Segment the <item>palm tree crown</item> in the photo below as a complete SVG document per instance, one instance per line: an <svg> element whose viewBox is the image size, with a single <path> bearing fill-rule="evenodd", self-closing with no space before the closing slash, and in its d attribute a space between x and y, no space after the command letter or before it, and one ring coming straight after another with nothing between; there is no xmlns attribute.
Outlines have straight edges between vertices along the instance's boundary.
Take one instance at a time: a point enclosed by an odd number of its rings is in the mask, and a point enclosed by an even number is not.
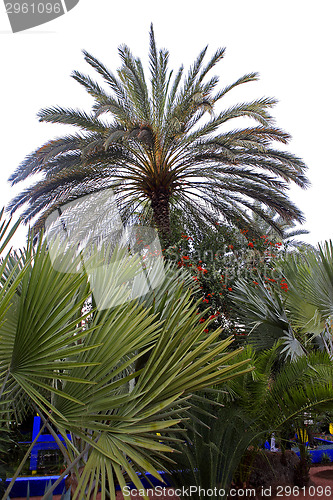
<svg viewBox="0 0 333 500"><path fill-rule="evenodd" d="M42 227L47 216L63 204L90 193L110 188L116 193L120 211L125 221L141 215L155 224L164 240L170 242L172 212L183 213L185 228L188 220L203 228L213 225L217 219L241 226L247 223L247 210L252 209L266 220L267 216L254 201L259 201L289 222L294 220L302 222L302 213L288 198L285 191L291 181L303 188L309 184L304 174L306 165L293 154L272 147L274 141L286 144L291 136L274 125L269 110L277 101L272 98L263 98L235 105L215 113L216 104L232 89L239 85L259 79L256 73L247 74L224 88L217 90L218 76L208 76L216 64L223 58L225 49L218 49L208 62L204 63L207 47L202 50L185 76L182 65L174 75L168 68L168 50L157 50L152 26L150 33L149 63L150 81L146 78L141 60L134 57L129 48L123 45L118 48L122 64L115 74L89 53L84 52L85 60L103 78L107 91L88 76L74 70L72 75L95 100L91 113L56 106L39 112L39 119L46 122L70 124L79 127L80 131L48 142L27 157L9 179L14 184L36 173L43 173L44 177L12 200L8 208L12 213L28 202L23 217L26 223L36 216L35 229ZM238 117L249 117L254 120L252 126L224 130L226 123Z"/></svg>

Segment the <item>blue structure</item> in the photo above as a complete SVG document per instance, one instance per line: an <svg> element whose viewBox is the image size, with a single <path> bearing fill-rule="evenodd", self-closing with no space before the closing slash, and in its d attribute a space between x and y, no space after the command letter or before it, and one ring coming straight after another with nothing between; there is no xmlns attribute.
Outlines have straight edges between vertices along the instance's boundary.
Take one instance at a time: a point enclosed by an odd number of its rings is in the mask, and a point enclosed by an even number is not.
<svg viewBox="0 0 333 500"><path fill-rule="evenodd" d="M322 438L314 437L315 440L319 442L319 444L326 445L333 445L333 441L324 439Z"/></svg>
<svg viewBox="0 0 333 500"><path fill-rule="evenodd" d="M49 483L53 484L60 476L44 476L40 477L34 476L29 477L21 477L17 478L13 486L10 496L17 497L27 497L28 483L29 483L30 496L40 496L44 494L46 486L49 486ZM160 475L165 479L165 484L155 478L150 473L146 473L144 477L141 473L137 473L137 474L142 482L144 488L150 488L152 487L148 480L144 478L148 477L154 487L155 486L167 487L171 485L167 478L166 472L159 471ZM55 495L61 495L65 490L65 479L63 479L59 485L55 489L53 493ZM130 489L136 489L135 483L127 483ZM5 483L5 488L10 484L11 479L7 479ZM120 491L120 486L116 486L116 491Z"/></svg>
<svg viewBox="0 0 333 500"><path fill-rule="evenodd" d="M309 449L308 451L311 457L312 463L320 463L322 459L322 457L324 453L330 458L331 462L333 462L333 441L329 441L324 439L318 438L313 438L317 441L318 445L319 446L315 449ZM295 447L297 448L293 448L293 450L299 457L300 455L299 448Z"/></svg>
<svg viewBox="0 0 333 500"><path fill-rule="evenodd" d="M28 482L29 484L30 496L41 496L44 494L46 486L50 481L52 485L60 476L45 476L41 477L35 476L31 476L29 477L19 477L16 479L10 494L10 497L21 497L26 498L28 489ZM64 492L65 488L65 480L63 479L59 485L55 489L53 493L55 495L60 495ZM6 480L5 484L5 488L7 488L12 478Z"/></svg>
<svg viewBox="0 0 333 500"><path fill-rule="evenodd" d="M38 439L31 452L30 465L30 470L37 471L38 459L38 455L39 451L44 450L50 450L59 448L57 443L54 437L50 434L41 434ZM40 430L41 426L41 417L35 416L34 418L32 436L32 440L33 442ZM64 439L61 435L57 435L60 440L65 444ZM67 434L68 439L72 439L71 438L70 434Z"/></svg>
<svg viewBox="0 0 333 500"><path fill-rule="evenodd" d="M40 477L36 476L22 477L16 479L10 494L16 497L26 497L29 483L30 496L39 496L44 494L47 483L53 484L59 478L58 474L53 476L44 476ZM31 454L30 465L29 470L36 471L38 464L38 453L42 450L50 450L59 448L57 443L51 434L41 434L33 448ZM137 473L142 483L144 488L152 488L151 484L154 486L171 486L166 473L163 471L159 471L165 482L161 482L149 473ZM39 432L42 424L41 417L35 415L33 425L32 440L29 444L35 439ZM55 489L53 495L61 495L65 490L65 478L60 483ZM133 482L127 483L130 489L137 489ZM66 446L64 439L61 435L57 435L64 445ZM5 488L9 485L11 478L5 480ZM120 490L120 486L116 486L116 490ZM71 439L70 434L67 434L68 439Z"/></svg>

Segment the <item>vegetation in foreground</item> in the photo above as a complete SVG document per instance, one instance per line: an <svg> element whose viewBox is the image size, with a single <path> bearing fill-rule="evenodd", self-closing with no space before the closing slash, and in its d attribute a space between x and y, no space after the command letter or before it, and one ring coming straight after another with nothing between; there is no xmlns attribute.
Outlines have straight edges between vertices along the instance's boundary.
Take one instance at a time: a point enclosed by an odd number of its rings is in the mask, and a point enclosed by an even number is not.
<svg viewBox="0 0 333 500"><path fill-rule="evenodd" d="M297 156L273 146L275 142L287 144L289 135L274 125L269 111L276 99L263 98L222 109L223 97L235 87L258 79L253 72L218 91L218 78L210 74L225 54L221 48L205 63L207 47L200 54L185 76L182 66L174 75L168 68L168 50L158 50L151 27L149 55L150 83L145 75L142 62L124 45L119 48L121 67L114 74L90 54L84 52L87 63L97 72L107 90L87 75L74 71L73 76L95 100L90 113L56 106L39 112L40 120L74 125L79 131L49 142L27 157L10 179L13 184L41 172L45 176L15 198L7 208L13 213L25 204L24 222L34 221L34 233L40 233L49 214L61 212L66 204L108 190L115 199L123 222L142 227L155 226L164 245L165 280L160 287L138 299L101 309L85 268L78 272L62 272L53 267L49 247L40 237L37 242L29 239L26 251L6 253L0 264L0 417L1 423L0 442L3 463L11 450L14 428L29 415L39 412L45 429L54 436L63 455L65 467L61 477L71 474L74 499L95 498L99 489L103 498L115 498L115 484L125 485L130 479L140 490L141 484L136 472L148 472L159 479L158 470L173 471L172 479L178 485L195 484L212 489L219 483L224 489L248 483L256 455L274 431L283 451L291 429L301 432L306 416L332 412L332 321L333 245L329 241L315 250L295 242L296 254L289 237L301 234L293 225L304 217L285 192L290 182L306 188L305 165ZM305 445L300 442L301 458L295 474L298 484L306 484L309 465ZM5 221L1 227L2 252L12 233ZM251 118L252 124L241 128L236 118ZM33 443L14 474L13 482L20 473ZM115 286L107 272L104 281L106 289ZM45 500L52 493L52 486L44 496ZM12 483L2 497L6 500ZM64 437L65 447L57 435Z"/></svg>
<svg viewBox="0 0 333 500"><path fill-rule="evenodd" d="M233 339L219 341L219 328L207 336L197 314L197 304L192 298L193 281L180 270L168 268L165 282L155 295L149 296L140 304L135 300L110 309L100 310L92 309L83 315L82 310L91 293L86 273L62 273L53 268L46 243L40 242L35 249L30 242L28 250L19 256L8 253L1 265L2 286L0 299L1 329L0 363L1 369L0 387L2 426L1 438L5 440L6 432L14 421L20 423L29 410L39 413L43 422L41 432L45 429L54 436L63 454L66 467L62 477L70 473L80 477L73 498L95 497L100 487L103 498L115 498L115 483L125 486L126 480L131 480L138 488L142 487L136 472L148 472L160 479L158 471L166 469L162 462L173 462L170 454L179 438L167 436L166 432L172 428L182 435L183 429L180 425L196 402L195 393L219 385L249 369L249 360L236 360L237 352L228 349ZM149 358L139 371L134 370L137 360L149 352ZM63 437L66 447L60 442L57 433ZM23 461L13 478L13 482L20 472Z"/></svg>

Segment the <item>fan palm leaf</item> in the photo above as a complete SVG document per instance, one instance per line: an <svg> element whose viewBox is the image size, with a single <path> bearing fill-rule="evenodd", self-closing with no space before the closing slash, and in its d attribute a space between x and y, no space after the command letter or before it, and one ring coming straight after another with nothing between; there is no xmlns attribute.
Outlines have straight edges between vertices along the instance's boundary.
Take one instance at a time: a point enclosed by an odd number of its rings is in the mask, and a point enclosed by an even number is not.
<svg viewBox="0 0 333 500"><path fill-rule="evenodd" d="M69 429L90 446L89 457L81 476L77 491L84 491L86 486L97 480L100 474L107 477L111 488L110 478L114 473L121 485L126 485L121 471L125 472L138 488L143 488L134 471L147 471L160 478L158 471L168 458L168 453L173 449L172 440L163 438L164 432L177 427L185 416L185 412L191 403L188 398L193 392L234 377L247 367L248 361L233 364L232 360L237 353L225 352L231 340L216 344L219 331L203 338L203 327L198 321L195 304L191 303L191 293L177 292L168 305L168 313L160 315L155 310L156 315L165 318L163 323L159 322L158 339L151 345L147 344L146 331L143 324L142 333L134 322L132 332L128 308L121 314L115 310L86 341L100 342L102 346L94 350L93 361L97 364L88 368L74 369L73 375L80 380L83 371L88 380L94 380L95 384L90 394L82 385L80 392L72 381L64 386L66 393L73 394L86 404L84 411L74 400L57 398L58 404L57 409L65 418L64 422L57 419L59 429ZM120 377L131 361L132 367L137 356L133 356L128 360L129 351L141 351L144 346L150 351L149 359L139 374L134 372L126 377ZM134 376L139 377L131 393L123 389ZM84 359L90 357L90 350L82 354ZM151 330L156 333L156 326L152 325ZM94 321L99 324L98 314ZM160 304L160 308L165 308L165 304Z"/></svg>
<svg viewBox="0 0 333 500"><path fill-rule="evenodd" d="M169 266L164 284L139 304L134 300L119 304L111 309L95 310L82 314L82 309L91 293L87 275L81 272L61 272L53 267L50 255L50 245L40 240L36 248L30 243L23 257L25 272L20 274L20 287L16 286L3 313L4 321L0 328L1 406L10 418L20 421L28 407L38 412L48 430L59 443L70 473L81 460L83 469L73 498L85 498L91 494L95 499L99 488L104 499L108 493L115 499L114 480L124 487L126 479L131 479L138 488L142 488L137 472L149 472L160 479L159 471L166 461L172 462L169 455L177 438L165 435L170 428L177 433L190 405L192 393L225 382L248 370L248 361L232 362L238 353L227 350L232 340L218 342L220 329L206 335L197 315L197 303L193 301L189 278L179 269L173 275ZM135 369L136 361L149 352L149 358L140 370ZM58 434L62 435L66 446L59 441ZM9 275L9 283L15 283Z"/></svg>
<svg viewBox="0 0 333 500"><path fill-rule="evenodd" d="M277 364L280 345L276 344L272 349L256 353L250 345L237 355L238 361L250 358L253 369L227 382L218 396L218 401L223 403L223 408L206 401L203 407L206 411L200 414L191 408L189 414L192 418L184 423L187 429L187 442L175 444L181 453L177 460L177 465L172 472L171 480L177 487L195 485L198 489L191 494L196 498L201 498L199 487L214 491L214 498L225 498L242 461L251 448L253 454L258 453L263 442L272 432L279 432L288 424L295 424L304 418L304 412L314 413L332 408L333 400L332 381L332 364L326 353L315 353L291 362ZM248 478L251 471L251 466L248 462L240 468L247 473L242 482ZM219 489L214 490L217 484Z"/></svg>
<svg viewBox="0 0 333 500"><path fill-rule="evenodd" d="M286 305L287 297L283 297L279 291L268 285L258 276L258 280L255 284L244 279L240 279L233 287L232 298L235 304L240 321L245 324L245 328L249 336L249 341L259 349L265 349L273 346L280 339L284 339L285 343L284 350L286 356L290 356L292 359L305 353L306 351L303 344L297 337Z"/></svg>
<svg viewBox="0 0 333 500"><path fill-rule="evenodd" d="M240 319L246 326L247 331L252 333L249 338L260 348L266 348L273 345L275 341L282 337L285 341L285 353L292 357L304 354L310 341L315 337L319 337L332 356L332 324L331 320L333 311L333 244L330 240L314 248L310 247L297 254L288 255L277 263L277 272L279 271L287 284L287 290L279 290L278 285L270 285L259 278L255 283L242 279L234 286L233 297ZM276 280L271 279L271 283Z"/></svg>

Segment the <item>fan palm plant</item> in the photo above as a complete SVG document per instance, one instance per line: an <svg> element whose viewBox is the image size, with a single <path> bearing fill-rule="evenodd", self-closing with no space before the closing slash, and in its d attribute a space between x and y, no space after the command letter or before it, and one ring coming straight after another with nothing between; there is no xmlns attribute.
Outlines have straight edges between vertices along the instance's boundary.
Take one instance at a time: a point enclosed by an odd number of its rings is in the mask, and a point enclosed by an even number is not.
<svg viewBox="0 0 333 500"><path fill-rule="evenodd" d="M15 259L13 259L11 252L8 248L11 238L19 225L19 221L13 226L10 222L3 219L4 209L0 211L0 303L0 325L4 322L6 311L10 305L14 295L18 291L22 279L27 269L27 265L23 266ZM3 493L2 485L6 475L7 464L8 458L12 452L13 442L10 428L9 427L10 420L7 408L7 402L4 393L3 386L0 390L0 477L2 484L0 481L0 493ZM2 371L3 367L0 362L0 379L3 375ZM0 335L0 346L2 342L1 333Z"/></svg>
<svg viewBox="0 0 333 500"><path fill-rule="evenodd" d="M244 279L238 280L234 286L231 296L235 309L235 313L239 322L243 325L248 336L248 341L259 350L270 348L279 340L283 339L284 347L280 349L286 356L292 359L303 355L307 352L303 341L295 328L287 306L288 297L285 289L281 291L276 285L257 276L255 282Z"/></svg>
<svg viewBox="0 0 333 500"><path fill-rule="evenodd" d="M248 361L232 362L238 352L227 352L231 339L218 343L219 329L207 336L197 314L197 305L192 299L192 292L183 271L167 269L165 281L153 297L127 302L110 309L89 311L83 316L82 309L91 292L86 273L63 273L53 268L46 243L40 242L35 249L31 243L20 258L19 275L16 267L4 281L2 290L6 293L7 280L10 285L10 296L0 294L0 313L3 320L0 329L0 401L2 414L7 416L4 427L12 421L20 421L28 408L38 412L46 429L53 435L63 453L66 469L61 478L70 473L75 474L78 484L73 498L96 498L99 488L103 499L107 496L115 497L115 481L124 487L126 479L130 479L139 488L143 488L136 472L148 472L160 479L159 471L169 456L178 438L165 436L166 431L171 429L182 431L179 425L192 405L191 394L229 379L248 369ZM151 355L140 371L135 371L135 362L147 352ZM6 498L15 479L21 470L20 465L3 498ZM38 436L26 454L27 458ZM59 439L58 434L63 437L65 444ZM7 267L13 266L14 258Z"/></svg>
<svg viewBox="0 0 333 500"><path fill-rule="evenodd" d="M74 71L72 75L94 99L91 113L57 106L39 111L40 121L76 126L80 131L48 142L27 157L9 179L14 185L33 174L42 173L44 177L17 196L8 206L11 214L27 203L23 217L26 223L37 216L36 229L41 228L48 215L61 205L88 194L108 188L115 190L124 222L132 217L136 218L140 215L155 225L166 243L171 242L171 222L173 213L181 213L186 227L186 220L202 228L211 227L220 218L238 226L247 225L246 210L251 209L274 226L274 220L254 202L258 201L270 208L287 222L303 220L302 212L289 200L285 191L291 181L304 189L308 183L303 162L291 153L274 147L274 140L285 145L291 137L286 132L274 126L269 110L277 101L272 98L261 98L222 109L218 108L225 95L236 87L258 79L258 73L249 73L221 89L217 89L219 78L210 74L223 57L226 49L219 49L204 63L207 47L202 50L185 77L182 65L174 75L168 68L169 51L157 49L153 30L151 26L149 55L150 83L145 74L142 61L134 56L126 45L120 46L119 53L122 65L115 74L91 54L84 52L85 60L103 78L107 90L87 75ZM252 118L252 125L240 128L236 118Z"/></svg>
<svg viewBox="0 0 333 500"><path fill-rule="evenodd" d="M279 275L284 277L280 284L273 278L262 279L258 277L255 282L242 279L234 286L232 297L238 312L238 318L245 326L250 335L249 340L259 348L270 348L279 338L284 340L284 352L292 358L305 354L311 347L311 342L315 339L320 346L328 352L333 360L332 325L333 301L333 244L331 240L315 248L308 248L298 254L292 254L277 263L275 278Z"/></svg>
<svg viewBox="0 0 333 500"><path fill-rule="evenodd" d="M203 491L212 490L214 499L227 498L232 479L241 471L244 482L249 481L252 465L248 463L247 449L252 444L254 458L256 453L260 453L260 445L274 432L281 433L287 425L293 425L295 430L300 421L304 421L304 413L311 411L312 415L325 409L330 409L333 405L333 396L332 383L333 368L327 353L312 353L308 358L304 357L292 362L278 364L278 344L271 349L257 353L249 345L236 358L244 360L250 358L254 369L228 382L219 396L219 401L224 407L201 405L201 413L191 410L192 419L186 422L188 442L176 445L181 454L177 460L181 473L174 472L171 479L177 487L192 485L198 487L191 495L197 499L203 498Z"/></svg>
<svg viewBox="0 0 333 500"><path fill-rule="evenodd" d="M293 360L282 363L279 354L279 342L271 349L256 354L250 346L241 356L246 356L250 355L256 370L252 373L230 382L233 398L231 405L240 405L242 410L252 419L252 431L256 431L258 437L262 431L260 439L262 443L263 434L268 438L274 431L281 440L287 429L293 428L295 430L304 427L305 415L310 413L314 418L324 410L331 410L333 403L332 379L333 371L333 366L327 353L313 352ZM303 448L297 473L301 476L294 479L301 481L303 486L308 480L307 474L309 469L306 458L307 449ZM282 440L280 448L284 449L285 445ZM254 443L259 444L257 439Z"/></svg>

